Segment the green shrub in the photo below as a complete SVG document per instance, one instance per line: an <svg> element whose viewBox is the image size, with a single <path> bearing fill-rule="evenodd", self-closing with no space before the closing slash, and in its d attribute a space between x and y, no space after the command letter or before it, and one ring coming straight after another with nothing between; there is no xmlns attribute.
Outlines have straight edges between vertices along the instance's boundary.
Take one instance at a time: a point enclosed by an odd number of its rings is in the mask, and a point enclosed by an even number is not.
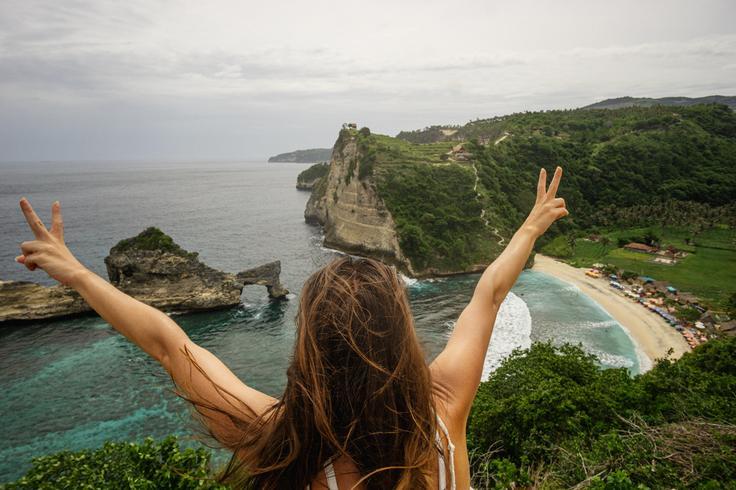
<svg viewBox="0 0 736 490"><path fill-rule="evenodd" d="M174 242L172 238L156 227L149 227L135 237L121 240L111 249L111 253L132 250L141 250L160 251L167 252L179 255L187 255L189 253Z"/></svg>
<svg viewBox="0 0 736 490"><path fill-rule="evenodd" d="M314 180L325 176L329 171L329 163L325 162L321 162L315 164L300 172L297 178L297 182L310 182Z"/></svg>
<svg viewBox="0 0 736 490"><path fill-rule="evenodd" d="M482 451L492 446L501 447L504 455L519 461L522 456L535 460L544 460L554 446L569 438L585 434L598 434L618 425L618 414L625 414L641 395L625 369L601 370L595 357L584 352L579 347L569 346L555 347L548 343L537 343L529 351L515 351L479 388L468 424L468 448Z"/></svg>
<svg viewBox="0 0 736 490"><path fill-rule="evenodd" d="M66 451L33 459L32 467L25 476L14 482L2 486L2 490L113 489L180 489L184 490L195 489L219 490L227 488L212 480L209 467L210 453L203 448L181 450L175 436L170 436L156 444L150 437L141 444L118 442L108 442L100 449L74 452Z"/></svg>
<svg viewBox="0 0 736 490"><path fill-rule="evenodd" d="M631 378L624 369L600 370L595 358L572 346L555 347L549 344L534 344L530 350L514 352L479 388L468 425L468 444L475 484L482 488L518 488L525 485L547 488L736 488L736 403L736 338L709 341L676 361L660 360L650 372Z"/></svg>

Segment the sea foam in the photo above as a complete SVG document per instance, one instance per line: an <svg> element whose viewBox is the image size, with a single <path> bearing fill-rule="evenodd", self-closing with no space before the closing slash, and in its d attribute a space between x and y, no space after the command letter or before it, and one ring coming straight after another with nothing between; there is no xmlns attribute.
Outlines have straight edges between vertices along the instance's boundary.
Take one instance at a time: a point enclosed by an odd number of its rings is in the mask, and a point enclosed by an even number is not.
<svg viewBox="0 0 736 490"><path fill-rule="evenodd" d="M502 303L496 319L490 344L485 358L482 379L486 380L492 371L499 367L502 361L510 355L515 348L527 349L531 347L531 334L532 322L529 310L525 302L511 291Z"/></svg>
<svg viewBox="0 0 736 490"><path fill-rule="evenodd" d="M525 302L511 291L503 302L497 315L490 343L488 347L483 367L482 380L487 380L490 374L500 366L501 362L505 359L517 348L526 349L531 348L531 330L532 324L530 312ZM448 336L455 327L455 322L448 322Z"/></svg>

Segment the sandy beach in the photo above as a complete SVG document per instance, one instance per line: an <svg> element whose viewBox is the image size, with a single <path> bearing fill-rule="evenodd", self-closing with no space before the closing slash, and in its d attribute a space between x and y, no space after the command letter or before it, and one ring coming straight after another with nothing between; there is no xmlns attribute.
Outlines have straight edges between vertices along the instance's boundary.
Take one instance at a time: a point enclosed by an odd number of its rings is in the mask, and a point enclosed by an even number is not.
<svg viewBox="0 0 736 490"><path fill-rule="evenodd" d="M564 263L540 254L536 254L533 269L553 276L576 286L585 294L597 303L627 330L642 353L648 357L650 361L666 356L668 350L672 347L674 359L691 350L682 335L656 314L614 290L604 280L591 278L585 275L585 269L576 268Z"/></svg>

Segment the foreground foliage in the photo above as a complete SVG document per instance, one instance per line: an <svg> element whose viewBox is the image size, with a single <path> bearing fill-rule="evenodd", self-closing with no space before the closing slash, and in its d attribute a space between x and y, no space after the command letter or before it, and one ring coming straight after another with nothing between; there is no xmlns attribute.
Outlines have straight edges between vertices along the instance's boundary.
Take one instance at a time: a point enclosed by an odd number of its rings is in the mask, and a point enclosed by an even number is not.
<svg viewBox="0 0 736 490"><path fill-rule="evenodd" d="M0 487L4 490L100 489L181 489L185 490L196 489L216 490L226 488L212 481L209 468L210 453L204 449L181 449L175 437L171 436L158 443L149 438L140 444L117 442L108 442L101 449L72 452L66 451L34 459L32 467L26 475L17 481Z"/></svg>
<svg viewBox="0 0 736 490"><path fill-rule="evenodd" d="M516 352L480 387L468 426L468 441L476 483L479 488L507 488L531 486L539 488L736 488L736 339L710 341L677 361L662 360L649 372L631 379L625 369L600 370L595 358L576 347L535 344L528 352Z"/></svg>
<svg viewBox="0 0 736 490"><path fill-rule="evenodd" d="M468 422L468 441L475 489L505 489L522 488L659 489L682 488L716 489L736 487L736 338L709 341L676 361L662 360L649 372L632 378L625 369L601 369L596 358L577 347L535 343L528 351L516 351L481 385ZM37 458L27 475L3 489L136 488L220 489L209 477L209 453L203 449L180 450L175 438L171 437L157 444L147 439L143 444L107 443L102 449L68 452Z"/></svg>

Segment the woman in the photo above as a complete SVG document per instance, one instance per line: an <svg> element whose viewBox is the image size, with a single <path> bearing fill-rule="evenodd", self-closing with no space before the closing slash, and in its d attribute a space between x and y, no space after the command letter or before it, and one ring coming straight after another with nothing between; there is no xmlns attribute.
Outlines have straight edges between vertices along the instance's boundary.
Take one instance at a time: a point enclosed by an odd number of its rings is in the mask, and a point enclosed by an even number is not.
<svg viewBox="0 0 736 490"><path fill-rule="evenodd" d="M21 243L22 254L15 259L30 270L41 269L60 282L77 290L100 316L155 359L169 372L181 395L191 402L212 436L234 453L222 479L238 488L358 489L373 488L428 489L469 488L470 478L465 429L471 405L480 382L484 360L498 309L522 270L536 240L556 220L568 214L563 199L555 197L563 171L558 167L547 190L545 169L540 170L535 207L500 256L484 271L443 352L427 367L416 337L406 292L394 269L372 259L340 258L314 273L305 283L300 300L295 351L289 368L285 393L277 399L252 388L236 377L217 357L192 342L173 319L123 293L79 263L64 243L63 223L58 201L52 207L52 226L48 231L25 198L19 203L36 240Z"/></svg>

